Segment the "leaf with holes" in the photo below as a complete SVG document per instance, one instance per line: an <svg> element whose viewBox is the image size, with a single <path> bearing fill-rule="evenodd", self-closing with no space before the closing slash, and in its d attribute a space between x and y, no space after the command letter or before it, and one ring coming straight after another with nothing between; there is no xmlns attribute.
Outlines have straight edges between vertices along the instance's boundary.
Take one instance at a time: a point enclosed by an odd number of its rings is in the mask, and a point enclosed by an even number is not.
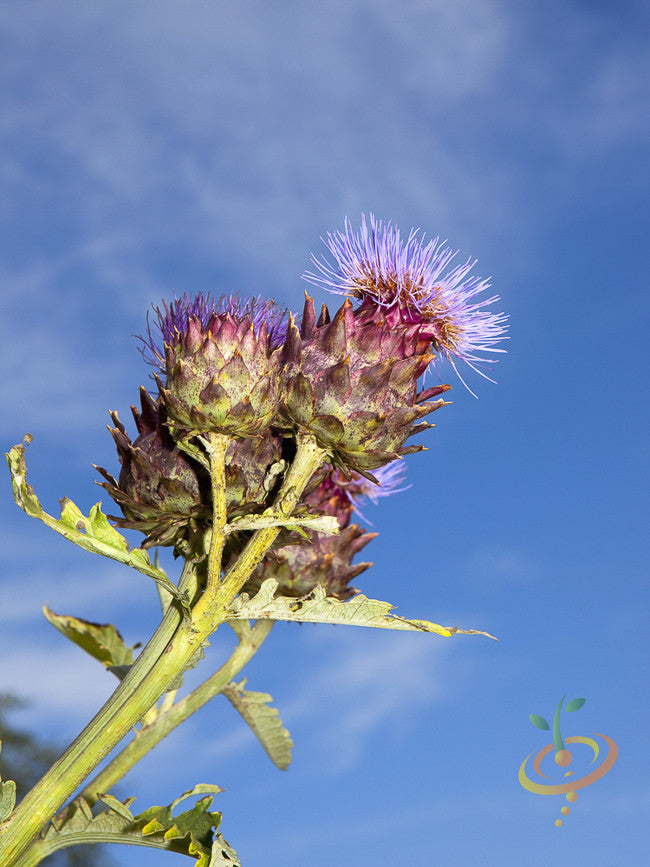
<svg viewBox="0 0 650 867"><path fill-rule="evenodd" d="M100 662L107 668L129 666L133 663L133 647L127 647L117 628L111 624L100 624L67 615L58 615L44 605L43 612L47 620L60 632Z"/></svg>
<svg viewBox="0 0 650 867"><path fill-rule="evenodd" d="M244 592L234 600L230 608L227 620L257 620L264 619L302 622L329 623L356 626L435 633L447 637L457 634L478 635L494 638L489 633L477 630L443 626L429 621L403 618L391 613L395 607L386 602L370 599L361 594L343 602L335 598L326 596L324 588L319 587L303 598L293 598L277 596L278 583L270 578L263 582L257 594L251 597Z"/></svg>
<svg viewBox="0 0 650 867"><path fill-rule="evenodd" d="M259 740L262 746L273 763L281 770L286 770L291 762L291 750L293 742L288 731L283 725L277 709L269 706L273 698L268 694L245 690L246 678L239 683L232 682L225 687L223 692L250 727Z"/></svg>
<svg viewBox="0 0 650 867"><path fill-rule="evenodd" d="M41 860L57 850L80 844L93 843L111 843L146 846L190 856L195 859L195 867L241 867L235 852L217 831L221 820L221 812L211 812L212 795L221 791L221 787L200 783L167 806L153 807L134 817L130 809L134 799L121 801L108 794L99 795L100 809L93 811L84 798L77 798L51 822L44 833L32 845L32 852L39 855ZM172 812L181 801L192 796L201 796L191 809L177 815Z"/></svg>
<svg viewBox="0 0 650 867"><path fill-rule="evenodd" d="M187 609L187 602L162 570L153 564L143 549L130 549L127 540L110 524L99 503L94 505L87 516L68 498L61 498L61 513L58 519L45 512L32 487L26 481L25 449L32 441L31 435L27 434L22 444L15 446L5 455L11 474L14 499L18 506L30 516L40 520L53 530L83 549L109 558L128 565L158 582Z"/></svg>

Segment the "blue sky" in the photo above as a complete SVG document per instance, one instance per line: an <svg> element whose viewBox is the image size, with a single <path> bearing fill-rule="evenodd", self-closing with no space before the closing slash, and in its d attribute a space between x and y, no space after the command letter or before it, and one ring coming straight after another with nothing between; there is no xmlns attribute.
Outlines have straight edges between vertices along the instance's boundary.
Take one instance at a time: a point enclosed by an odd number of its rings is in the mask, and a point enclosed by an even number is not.
<svg viewBox="0 0 650 867"><path fill-rule="evenodd" d="M64 494L86 509L100 496L91 464L118 465L105 425L109 407L126 420L148 373L133 341L151 304L187 291L263 293L299 308L311 251L321 252L320 236L365 213L444 237L492 281L511 320L508 353L496 367L497 386L470 375L478 401L441 365L454 404L437 413L426 453L408 458L410 490L365 511L381 535L366 551L376 565L357 582L365 594L394 602L400 614L490 630L501 640L376 633L329 627L277 626L248 673L250 688L271 692L296 743L292 769L278 773L226 703L215 702L155 753L121 787L142 806L168 802L200 780L222 784L223 829L248 867L331 863L514 867L616 867L641 862L650 794L650 766L643 722L648 716L647 400L644 396L648 312L648 7L644 3L370 0L330 2L6 2L0 11L2 90L0 106L1 334L5 367L0 423L3 451L32 432L27 464L37 492L51 511ZM71 738L110 692L111 678L55 633L40 616L40 606L118 625L130 642L142 640L154 626L157 596L145 578L67 546L12 505L7 477L3 509L0 685L32 699L21 721L63 742ZM561 830L554 827L561 800L525 793L515 775L524 757L547 741L528 721L530 711L549 717L564 693L588 699L565 733L605 732L619 743L619 761L607 777L583 791ZM181 857L116 849L117 864L186 863ZM230 641L219 633L209 657L216 661Z"/></svg>

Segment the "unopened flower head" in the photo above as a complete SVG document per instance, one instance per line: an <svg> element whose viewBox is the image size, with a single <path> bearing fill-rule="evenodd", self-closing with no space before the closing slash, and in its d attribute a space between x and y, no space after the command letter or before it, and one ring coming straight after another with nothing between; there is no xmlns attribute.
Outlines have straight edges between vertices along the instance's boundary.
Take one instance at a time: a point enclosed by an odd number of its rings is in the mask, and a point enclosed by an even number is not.
<svg viewBox="0 0 650 867"><path fill-rule="evenodd" d="M452 267L451 263L457 254L436 238L428 242L413 228L404 241L397 226L377 220L371 213L368 225L363 214L360 232L354 232L347 218L343 230L328 234L324 242L334 261L311 256L318 273L306 272L305 279L332 292L361 300L360 315L380 313L392 324L420 325L435 350L445 355L454 365L454 359L461 359L474 369L490 360L480 354L505 351L494 346L505 337L507 316L485 309L500 298L496 296L478 299L490 286L489 281L470 274L476 262L471 260Z"/></svg>
<svg viewBox="0 0 650 867"><path fill-rule="evenodd" d="M193 298L186 296L156 310L160 343L149 326L148 339L143 338L145 352L164 376L164 383L156 376L161 396L172 422L185 430L218 431L238 436L256 436L268 428L279 407L280 367L280 345L284 338L284 312L272 302L257 298L243 300L236 296L224 296L217 301L200 294Z"/></svg>
<svg viewBox="0 0 650 867"><path fill-rule="evenodd" d="M169 304L163 300L162 307L153 307L156 320L154 324L148 323L146 335L140 338L143 344L142 353L145 359L154 366L164 369L165 357L165 346L171 346L187 334L191 320L197 320L202 330L207 331L215 318L228 314L236 321L249 320L257 332L265 322L270 349L281 345L285 339L287 327L287 310L278 306L272 299L265 299L260 296L244 298L236 294L224 295L218 298L206 293L200 293L193 297L186 294L180 298L176 298Z"/></svg>

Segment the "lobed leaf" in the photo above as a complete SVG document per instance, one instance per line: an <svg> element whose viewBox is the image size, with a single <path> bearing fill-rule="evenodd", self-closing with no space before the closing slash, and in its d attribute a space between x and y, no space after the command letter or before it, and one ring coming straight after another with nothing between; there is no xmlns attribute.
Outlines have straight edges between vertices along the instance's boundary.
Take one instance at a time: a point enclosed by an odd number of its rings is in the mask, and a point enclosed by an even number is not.
<svg viewBox="0 0 650 867"><path fill-rule="evenodd" d="M291 762L291 750L293 742L288 731L283 725L277 709L269 706L273 698L268 694L245 690L246 678L239 683L232 682L223 689L223 693L230 701L255 734L272 762L281 770L286 770Z"/></svg>
<svg viewBox="0 0 650 867"><path fill-rule="evenodd" d="M255 620L266 619L299 622L327 623L435 633L447 637L456 634L476 634L494 638L487 632L444 626L424 620L403 618L393 614L394 606L386 602L370 599L361 594L343 602L335 598L326 596L324 588L318 587L308 595L300 599L277 596L278 583L271 577L263 582L257 594L251 597L244 592L233 601L226 620Z"/></svg>
<svg viewBox="0 0 650 867"><path fill-rule="evenodd" d="M87 516L68 498L61 498L61 513L58 519L45 512L32 487L26 480L25 450L32 440L31 435L27 434L22 444L14 446L5 454L11 475L14 500L25 513L40 520L53 530L83 549L123 563L152 578L162 586L187 609L187 602L168 578L163 570L152 563L146 551L138 548L130 549L127 541L110 523L102 512L100 503L94 505Z"/></svg>
<svg viewBox="0 0 650 867"><path fill-rule="evenodd" d="M133 663L133 647L127 647L121 635L113 624L100 624L67 615L59 615L50 610L47 606L43 606L43 612L47 620L60 632L100 662L107 668L129 666Z"/></svg>
<svg viewBox="0 0 650 867"><path fill-rule="evenodd" d="M570 712L574 712L580 709L585 704L586 700L585 698L576 698L568 703L564 709L566 711Z"/></svg>
<svg viewBox="0 0 650 867"><path fill-rule="evenodd" d="M217 831L221 820L221 812L210 812L213 794L223 791L219 786L199 784L166 806L155 806L134 817L130 809L134 799L120 801L110 794L98 795L102 808L95 813L83 798L78 798L52 821L34 845L43 858L60 849L79 844L96 843L111 843L142 846L175 852L193 857L196 862L195 867L241 866L236 853ZM184 798L203 795L191 809L174 816L173 810Z"/></svg>

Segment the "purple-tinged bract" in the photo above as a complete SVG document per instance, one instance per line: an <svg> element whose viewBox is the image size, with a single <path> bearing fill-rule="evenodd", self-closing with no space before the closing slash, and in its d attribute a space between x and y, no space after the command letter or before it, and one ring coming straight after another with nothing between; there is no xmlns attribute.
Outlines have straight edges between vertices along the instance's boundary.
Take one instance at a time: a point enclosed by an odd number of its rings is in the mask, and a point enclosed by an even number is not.
<svg viewBox="0 0 650 867"><path fill-rule="evenodd" d="M306 272L305 279L330 291L359 299L362 303L357 315L373 317L379 310L387 322L395 325L419 325L435 351L444 354L454 365L454 359L460 359L479 372L478 366L490 361L489 354L505 351L494 346L505 338L507 316L486 309L489 305L499 300L498 295L478 299L490 286L489 280L471 275L475 260L452 266L452 260L458 255L437 238L427 242L417 229L412 229L405 241L397 227L376 219L371 213L368 225L363 214L360 232L354 232L347 218L343 230L328 234L324 242L334 261L311 256L318 273Z"/></svg>
<svg viewBox="0 0 650 867"><path fill-rule="evenodd" d="M161 396L173 424L187 431L216 431L242 437L261 435L268 429L278 410L280 392L279 349L274 338L269 337L268 322L277 330L273 303L254 300L246 303L235 297L224 299L216 307L202 296L198 296L192 301L187 297L171 304L164 315L158 310L160 332L164 339L164 359L152 338L147 345L160 361L161 372L165 374L165 382L158 380Z"/></svg>
<svg viewBox="0 0 650 867"><path fill-rule="evenodd" d="M146 537L143 547L155 545L177 547L186 541L191 530L205 531L212 517L212 499L209 472L179 448L171 435L166 408L159 398L156 402L145 389L141 388L141 411L131 407L139 435L132 443L116 412L110 413L115 427L109 429L117 448L121 469L118 481L103 468L96 467L106 481L101 484L120 507L124 517L111 516L117 526L142 531ZM267 484L268 469L280 459L281 440L269 431L262 436L242 439L232 438L226 453L226 505L228 518L260 512L269 505L271 497Z"/></svg>
<svg viewBox="0 0 650 867"><path fill-rule="evenodd" d="M146 361L164 372L165 356L165 345L172 346L186 334L191 320L198 320L202 329L206 332L213 317L228 314L237 320L247 319L251 321L257 332L265 322L269 345L273 349L281 346L286 335L287 323L287 311L271 299L265 299L260 296L244 298L237 294L223 295L218 298L206 293L199 293L193 298L187 294L175 299L169 304L163 300L162 307L153 307L156 321L153 325L148 321L146 336L140 337L142 344L142 354Z"/></svg>
<svg viewBox="0 0 650 867"><path fill-rule="evenodd" d="M337 517L340 533L333 535L313 531L307 541L294 531L284 542L273 549L256 568L244 590L253 594L265 579L272 577L278 581L282 595L302 597L308 594L317 586L324 588L326 595L346 600L356 592L349 582L370 567L370 563L352 563L353 558L378 534L367 532L358 525L350 523L354 504L346 489L348 483L354 486L353 480L346 480L339 470L329 464L316 473L311 483L316 485L303 499L303 505L307 506L310 513ZM366 485L373 484L363 479ZM354 473L357 479L363 478Z"/></svg>
<svg viewBox="0 0 650 867"><path fill-rule="evenodd" d="M141 412L131 407L139 434L133 443L115 412L110 414L116 428L108 428L116 444L121 467L117 482L104 468L96 467L105 480L102 485L123 511L124 518L112 516L117 526L142 531L146 537L143 547L158 546L177 546L183 542L192 528L206 527L211 516L210 478L206 470L177 447L166 424L167 416L165 408L141 387Z"/></svg>
<svg viewBox="0 0 650 867"><path fill-rule="evenodd" d="M418 393L417 382L434 356L423 349L418 336L409 328L389 328L381 317L362 319L356 315L347 299L331 321L326 307L317 322L312 299L307 297L299 331L291 321L283 351L286 383L285 412L294 424L312 433L332 457L333 462L346 472L353 470L372 479L370 472L406 454L421 450L422 446L405 446L405 440L431 426L421 419L445 404L445 400L430 401L448 390L449 385L441 385Z"/></svg>

